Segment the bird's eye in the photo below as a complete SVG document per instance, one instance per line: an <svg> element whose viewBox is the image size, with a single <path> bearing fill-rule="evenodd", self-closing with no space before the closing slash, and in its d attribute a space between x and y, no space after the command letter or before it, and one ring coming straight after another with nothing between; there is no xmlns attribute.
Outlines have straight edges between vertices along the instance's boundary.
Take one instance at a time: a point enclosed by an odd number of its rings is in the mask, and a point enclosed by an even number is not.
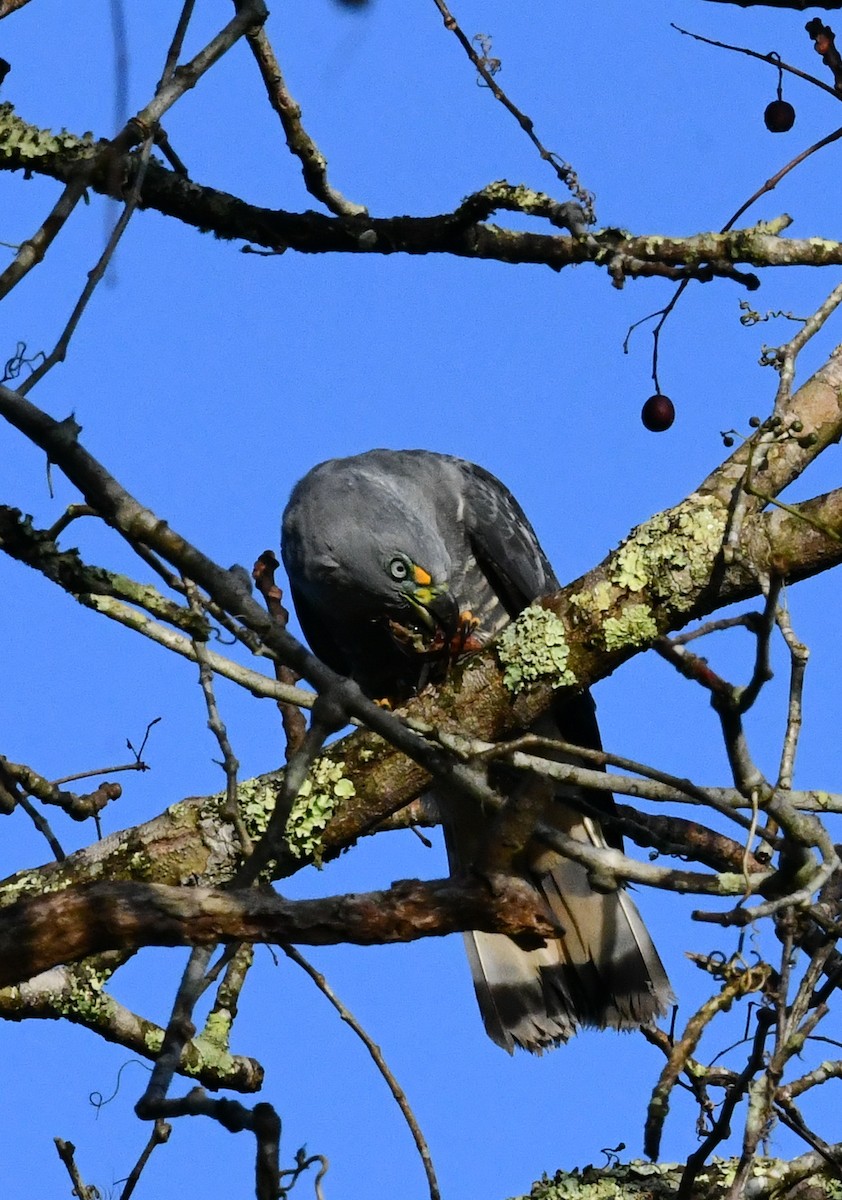
<svg viewBox="0 0 842 1200"><path fill-rule="evenodd" d="M389 570L392 578L396 581L402 581L406 579L408 575L408 567L406 563L402 558L396 557L389 563Z"/></svg>

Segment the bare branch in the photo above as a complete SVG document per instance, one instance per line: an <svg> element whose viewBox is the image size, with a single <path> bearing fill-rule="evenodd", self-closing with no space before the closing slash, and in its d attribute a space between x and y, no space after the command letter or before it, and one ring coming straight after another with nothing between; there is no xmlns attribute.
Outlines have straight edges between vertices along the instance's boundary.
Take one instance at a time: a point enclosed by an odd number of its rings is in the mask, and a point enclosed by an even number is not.
<svg viewBox="0 0 842 1200"><path fill-rule="evenodd" d="M593 209L594 196L583 188L573 168L544 146L535 133L533 120L518 109L498 85L494 77L496 73L495 65L490 62L487 51L480 57L443 0L434 0L446 28L454 34L486 86L494 96L515 118L545 161L549 162L561 182L565 184L582 206L589 224L595 220Z"/></svg>
<svg viewBox="0 0 842 1200"><path fill-rule="evenodd" d="M355 217L368 215L365 206L349 201L329 183L327 176L327 162L316 144L304 128L301 119L301 108L289 93L279 64L264 27L247 32L247 40L264 83L270 104L280 118L290 151L300 159L306 189L336 215Z"/></svg>
<svg viewBox="0 0 842 1200"><path fill-rule="evenodd" d="M257 589L263 597L268 611L282 629L287 627L289 614L282 604L283 594L275 579L275 572L280 564L272 551L266 550L256 560L252 573ZM286 738L285 755L287 762L301 745L306 735L306 724L299 704L279 700L278 705ZM290 668L275 660L274 664L276 679L285 688L294 686L299 678Z"/></svg>
<svg viewBox="0 0 842 1200"><path fill-rule="evenodd" d="M402 881L386 891L305 901L285 901L270 892L252 890L224 892L205 888L175 888L156 884L102 883L26 899L4 909L0 941L0 986L11 984L69 962L113 948L125 951L147 945L212 945L219 941L286 942L324 946L344 942L362 945L387 944L470 929L486 930L539 940L558 933L551 915L536 911L536 893L523 879L496 876L492 886L485 880Z"/></svg>
<svg viewBox="0 0 842 1200"><path fill-rule="evenodd" d="M428 1146L406 1096L385 1060L381 1050L350 1011L339 999L322 974L316 970L293 946L281 944L282 951L307 974L345 1022L361 1040L387 1084L408 1126L423 1164L431 1200L440 1200L440 1191Z"/></svg>
<svg viewBox="0 0 842 1200"><path fill-rule="evenodd" d="M219 711L213 683L213 671L205 646L194 638L192 646L199 668L199 683L204 697L208 715L208 727L216 739L223 756L222 764L226 781L226 795L223 811L224 818L233 824L236 829L242 853L248 856L252 850L251 840L239 811L237 800L237 781L240 764L232 749L226 726ZM196 589L190 580L185 579L184 584L191 608L196 614L201 614L201 606Z"/></svg>
<svg viewBox="0 0 842 1200"><path fill-rule="evenodd" d="M119 1200L129 1200L135 1189L142 1173L154 1150L160 1145L167 1144L171 1131L171 1126L163 1120L157 1120L154 1124L152 1133L138 1160L132 1169L121 1192Z"/></svg>
<svg viewBox="0 0 842 1200"><path fill-rule="evenodd" d="M652 1158L658 1157L662 1131L669 1107L670 1095L689 1057L694 1051L704 1031L716 1014L730 1008L734 1000L765 988L769 974L769 967L763 963L749 968L733 965L726 967L722 987L718 994L705 1001L688 1022L684 1032L672 1048L668 1061L661 1074L650 1101L644 1138L645 1153Z"/></svg>
<svg viewBox="0 0 842 1200"><path fill-rule="evenodd" d="M73 1194L81 1200L99 1200L99 1193L96 1188L87 1186L83 1181L75 1160L75 1145L56 1136L54 1141L59 1156L67 1170L73 1185Z"/></svg>
<svg viewBox="0 0 842 1200"><path fill-rule="evenodd" d="M11 782L16 783L31 795L45 803L59 807L75 821L83 821L97 814L111 801L119 798L122 794L122 787L116 783L103 783L91 793L80 795L70 792L64 792L26 765L13 763L0 755L0 784L7 793Z"/></svg>
<svg viewBox="0 0 842 1200"><path fill-rule="evenodd" d="M106 991L104 985L110 974L126 961L126 954L103 954L75 965L51 969L18 986L0 988L0 1017L6 1021L62 1018L82 1027L146 1060L155 1059L163 1041L164 1030L156 1023L129 1010ZM199 1035L187 1042L178 1068L180 1073L196 1079L210 1088L224 1087L246 1093L258 1091L263 1084L263 1070L255 1059L229 1053Z"/></svg>
<svg viewBox="0 0 842 1200"><path fill-rule="evenodd" d="M526 232L480 222L466 224L463 205L448 213L425 217L329 217L316 212L298 213L255 207L234 196L197 183L150 161L141 191L141 204L225 239L235 239L273 250L290 249L305 253L395 254L423 255L441 253L472 259L543 264L554 270L585 262L615 267L617 280L654 275L673 279L725 277L756 287L757 277L744 275L734 266L825 266L842 264L842 244L832 239L789 239L779 236L790 218L720 234L705 232L678 238L657 234L631 235L615 228L598 231L583 238ZM99 156L101 144L64 134L61 138L27 124L7 106L0 105L0 170L24 169L66 182L86 162ZM97 166L90 180L91 190L119 198L110 173ZM542 195L504 183L488 185L495 194ZM121 180L131 183L136 168L130 155L119 160ZM471 209L472 197L464 203Z"/></svg>
<svg viewBox="0 0 842 1200"><path fill-rule="evenodd" d="M714 40L682 28L673 22L672 26L676 31L697 41L719 48L742 54L769 64L777 71L783 71L792 74L836 97L834 89L818 78L782 61L779 55L773 52L764 54L746 47L738 46ZM799 0L785 0L781 7L806 7L809 5L801 5ZM746 4L755 3L774 3L776 0L746 0ZM718 2L739 3L741 0L718 0ZM809 7L827 7L821 4L815 5L811 3ZM837 7L840 5L832 4L829 7Z"/></svg>

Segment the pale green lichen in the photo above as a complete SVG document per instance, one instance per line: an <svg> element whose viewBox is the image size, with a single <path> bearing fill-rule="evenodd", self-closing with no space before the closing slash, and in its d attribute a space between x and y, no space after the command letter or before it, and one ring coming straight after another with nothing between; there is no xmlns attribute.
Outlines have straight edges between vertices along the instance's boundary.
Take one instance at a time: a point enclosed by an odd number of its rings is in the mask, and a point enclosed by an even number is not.
<svg viewBox="0 0 842 1200"><path fill-rule="evenodd" d="M558 1170L552 1177L546 1174L532 1186L528 1196L518 1196L513 1200L673 1200L685 1171L685 1165L674 1163L652 1163L636 1160L629 1163L601 1168L589 1167L567 1171ZM783 1193L793 1185L791 1164L784 1160L757 1157L751 1165L752 1189L759 1196L774 1197L780 1187ZM713 1157L696 1176L693 1192L697 1196L724 1197L736 1178L738 1160ZM811 1172L810 1183L816 1196L825 1197L829 1200L842 1200L842 1187L837 1179L829 1177L831 1168Z"/></svg>
<svg viewBox="0 0 842 1200"><path fill-rule="evenodd" d="M145 1028L143 1032L143 1040L147 1048L155 1055L159 1052L163 1043L164 1031L159 1027L150 1025Z"/></svg>
<svg viewBox="0 0 842 1200"><path fill-rule="evenodd" d="M821 790L814 790L809 793L811 804L815 809L822 811L834 811L835 807L833 798L829 792Z"/></svg>
<svg viewBox="0 0 842 1200"><path fill-rule="evenodd" d="M67 886L67 880L56 871L54 878L49 875L42 879L39 874L38 868L25 871L4 882L0 894L0 908L13 904L25 896L45 894L62 889Z"/></svg>
<svg viewBox="0 0 842 1200"><path fill-rule="evenodd" d="M503 681L508 690L515 693L535 682L551 682L554 687L568 686L576 683L575 675L568 669L569 646L563 622L552 611L536 606L529 606L502 632L497 644L498 656L504 668Z"/></svg>
<svg viewBox="0 0 842 1200"><path fill-rule="evenodd" d="M321 865L321 835L340 803L353 796L356 790L352 781L344 775L345 762L322 758L313 765L293 805L286 826L286 834L290 852L297 857L312 857L317 865Z"/></svg>
<svg viewBox="0 0 842 1200"><path fill-rule="evenodd" d="M658 636L658 629L650 608L643 604L632 604L623 609L619 616L607 618L603 625L603 632L605 648L611 650L643 645L651 641Z"/></svg>
<svg viewBox="0 0 842 1200"><path fill-rule="evenodd" d="M99 969L97 958L91 958L76 964L74 969L64 975L55 976L64 984L49 994L50 1007L57 1013L71 1020L91 1026L107 1024L114 1008L114 1001L105 991L105 985L114 968Z"/></svg>
<svg viewBox="0 0 842 1200"><path fill-rule="evenodd" d="M586 589L571 596L570 601L575 613L586 619L591 618L599 619L601 615L612 607L616 594L616 588L606 580L601 580L591 589Z"/></svg>
<svg viewBox="0 0 842 1200"><path fill-rule="evenodd" d="M709 579L712 562L720 550L726 527L726 512L709 500L691 497L674 508L658 515L646 524L635 529L617 552L610 581L628 592L648 591L653 597L668 600L674 609L691 607L701 586Z"/></svg>
<svg viewBox="0 0 842 1200"><path fill-rule="evenodd" d="M71 150L87 151L95 145L92 133L87 132L80 137L65 130L55 133L48 129L43 129L30 125L15 114L13 106L4 102L0 107L0 155L10 158L25 159L29 158L34 159Z"/></svg>
<svg viewBox="0 0 842 1200"><path fill-rule="evenodd" d="M227 1045L219 1043L208 1037L204 1031L193 1039L189 1046L189 1056L193 1061L194 1071L198 1074L201 1069L209 1070L220 1073L230 1071L232 1063L232 1057Z"/></svg>
<svg viewBox="0 0 842 1200"><path fill-rule="evenodd" d="M675 1164L657 1164L639 1161L600 1169L591 1167L567 1172L559 1170L551 1177L546 1174L534 1184L528 1196L520 1196L514 1200L632 1200L637 1196L651 1200L657 1197L669 1197L676 1189L683 1169Z"/></svg>
<svg viewBox="0 0 842 1200"><path fill-rule="evenodd" d="M230 1033L233 1021L230 1011L224 1007L210 1013L207 1019L203 1030L194 1040L198 1043L202 1043L205 1047L203 1057L208 1058L208 1049L212 1047L217 1051L221 1050L228 1053Z"/></svg>
<svg viewBox="0 0 842 1200"><path fill-rule="evenodd" d="M237 791L238 804L241 816L249 835L256 838L262 836L266 829L277 800L280 780L273 778L268 781L264 778L257 777L239 783ZM214 798L221 801L222 795Z"/></svg>

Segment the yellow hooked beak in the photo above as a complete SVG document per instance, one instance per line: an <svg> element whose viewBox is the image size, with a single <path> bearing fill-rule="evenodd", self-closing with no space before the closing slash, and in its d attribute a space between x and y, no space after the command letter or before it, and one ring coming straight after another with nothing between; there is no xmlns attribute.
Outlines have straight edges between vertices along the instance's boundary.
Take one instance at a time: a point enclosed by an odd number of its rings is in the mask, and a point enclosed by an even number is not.
<svg viewBox="0 0 842 1200"><path fill-rule="evenodd" d="M431 575L423 568L413 563L412 568L412 580L407 582L404 592L406 598L424 625L432 631L440 627L449 638L455 633L459 620L458 604L450 592L446 582L433 586Z"/></svg>

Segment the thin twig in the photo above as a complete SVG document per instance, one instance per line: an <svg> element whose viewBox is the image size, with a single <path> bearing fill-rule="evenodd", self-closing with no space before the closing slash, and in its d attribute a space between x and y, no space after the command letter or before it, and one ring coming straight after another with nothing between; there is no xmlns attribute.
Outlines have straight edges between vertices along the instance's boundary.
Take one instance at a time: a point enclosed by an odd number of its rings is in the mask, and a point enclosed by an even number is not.
<svg viewBox="0 0 842 1200"><path fill-rule="evenodd" d="M644 1135L644 1151L650 1158L657 1158L664 1124L668 1111L671 1092L706 1028L719 1012L729 1010L735 999L766 989L770 969L763 962L747 969L738 963L723 964L721 991L704 1002L689 1020L681 1037L672 1047L667 1061L655 1086L649 1105Z"/></svg>
<svg viewBox="0 0 842 1200"><path fill-rule="evenodd" d="M66 185L62 194L38 230L21 244L14 259L0 275L0 301L4 298L28 273L43 260L50 246L69 218L84 195L95 166L95 160L80 166Z"/></svg>
<svg viewBox="0 0 842 1200"><path fill-rule="evenodd" d="M810 650L796 636L792 628L788 612L782 607L777 614L778 625L789 649L791 658L790 683L788 699L787 722L781 755L778 779L778 787L791 789L793 779L795 758L802 721L802 697L804 678Z"/></svg>
<svg viewBox="0 0 842 1200"><path fill-rule="evenodd" d="M252 843L243 821L238 800L238 782L239 762L232 749L225 724L218 709L213 682L213 672L204 644L195 639L192 644L199 670L199 682L203 693L208 714L208 726L216 739L223 756L222 764L226 780L226 798L222 810L223 817L233 825L237 833L243 855L248 856L252 850ZM191 609L199 615L202 610L195 585L185 577L183 581Z"/></svg>
<svg viewBox="0 0 842 1200"><path fill-rule="evenodd" d="M66 858L66 854L55 835L49 823L46 819L28 799L25 795L20 794L17 799L17 803L30 818L38 831L44 836L48 843L56 861L62 861Z"/></svg>
<svg viewBox="0 0 842 1200"><path fill-rule="evenodd" d="M820 79L784 62L775 52L764 54L753 50L749 48L721 42L687 30L671 22L671 27L681 34L703 43L730 51L740 53L771 65L777 71L784 71L808 82L838 99L838 95L833 88Z"/></svg>
<svg viewBox="0 0 842 1200"><path fill-rule="evenodd" d="M802 151L781 168L753 193L735 212L723 228L722 232L728 231L745 212L761 197L773 191L781 180L804 161L815 153L839 140L842 135L842 126Z"/></svg>
<svg viewBox="0 0 842 1200"><path fill-rule="evenodd" d="M86 516L98 517L99 515L96 509L86 504L70 504L60 518L45 532L45 539L55 542L58 537L73 521Z"/></svg>
<svg viewBox="0 0 842 1200"><path fill-rule="evenodd" d="M751 822L736 810L744 798L734 789L704 788L685 778L681 778L618 755L528 733L514 740L492 743L443 729L432 729L423 722L407 720L409 727L435 737L438 743L457 754L464 761L483 762L505 758L514 768L598 792L610 792L658 802L691 803L713 808L728 819L747 830ZM593 763L596 769L609 764L618 766L644 777L639 779L578 765L566 760L568 756ZM523 747L546 752L540 755L525 753ZM554 755L564 756L561 762ZM577 803L574 795L570 802Z"/></svg>
<svg viewBox="0 0 842 1200"><path fill-rule="evenodd" d="M368 212L366 207L347 199L329 183L327 175L327 160L302 124L300 107L289 93L279 64L264 27L247 32L246 39L261 74L270 104L280 118L289 149L300 160L304 181L308 191L336 215L352 217L365 217Z"/></svg>
<svg viewBox="0 0 842 1200"><path fill-rule="evenodd" d="M677 1200L688 1200L699 1172L710 1154L731 1132L731 1120L737 1105L745 1094L751 1081L763 1065L765 1046L770 1028L776 1019L771 1009L761 1008L757 1014L757 1026L751 1052L743 1070L729 1087L717 1117L708 1134L699 1147L688 1156L677 1194Z"/></svg>
<svg viewBox="0 0 842 1200"><path fill-rule="evenodd" d="M782 1123L816 1151L817 1155L832 1169L837 1178L842 1178L842 1147L830 1145L809 1129L801 1113L793 1103L777 1100L775 1106L775 1114ZM817 1162L808 1173L812 1175L816 1173L819 1164ZM780 1181L784 1194L789 1194L784 1181Z"/></svg>
<svg viewBox="0 0 842 1200"><path fill-rule="evenodd" d="M120 798L122 791L120 784L103 782L93 792L81 795L61 790L27 765L13 763L0 754L0 785L11 779L28 793L44 803L59 807L74 820L83 821L98 814L109 802Z"/></svg>
<svg viewBox="0 0 842 1200"><path fill-rule="evenodd" d="M80 1200L99 1200L99 1192L97 1188L84 1184L75 1160L75 1145L56 1136L54 1141L59 1156L66 1168L72 1182L74 1195Z"/></svg>
<svg viewBox="0 0 842 1200"><path fill-rule="evenodd" d="M267 610L281 628L287 629L289 614L282 602L283 594L275 579L275 572L280 565L272 550L267 550L262 553L255 562L252 574L256 587L264 599ZM279 699L278 704L286 740L285 757L288 762L301 745L306 734L306 723L299 706ZM291 668L275 659L273 663L277 682L284 687L293 687L300 679Z"/></svg>
<svg viewBox="0 0 842 1200"><path fill-rule="evenodd" d="M782 179L814 153L842 138L842 126L798 154L754 192L732 215L719 232L725 233L731 229L739 218L762 196L772 191ZM769 63L777 69L792 73L839 98L835 90L822 81L783 62L778 55L772 53L764 55L752 50L712 40L686 30L673 23L672 28L682 34L711 45L741 53ZM653 330L652 378L657 392L661 391L658 375L658 362L660 338L664 325L691 280L685 279L680 282L669 302L660 310L634 323L629 329L623 349L628 352L629 337L636 327L656 317L660 318Z"/></svg>
<svg viewBox="0 0 842 1200"><path fill-rule="evenodd" d="M157 1147L166 1143L170 1136L172 1129L171 1125L159 1118L154 1124L152 1133L148 1141L126 1181L120 1196L119 1200L129 1200L136 1187L142 1173L152 1154Z"/></svg>
<svg viewBox="0 0 842 1200"><path fill-rule="evenodd" d="M83 779L109 774L131 771L145 772L151 769L149 765L142 761L127 764L113 765L105 768L95 769L79 772L55 779L51 781L52 786L57 787Z"/></svg>
<svg viewBox="0 0 842 1200"><path fill-rule="evenodd" d="M96 287L104 276L118 244L138 204L158 122L167 110L209 70L234 43L256 24L265 19L266 9L263 0L245 0L235 18L201 51L176 74L174 68L176 55L184 32L181 19L167 58L167 67L152 101L133 118L124 129L101 153L117 158L140 139L143 143L132 188L106 246L88 277L69 319L53 350L20 386L24 395L53 367L64 360L69 343ZM74 207L84 190L95 163L79 168L78 180L67 188ZM192 9L193 0L187 0L182 17ZM3 293L0 276L0 298Z"/></svg>
<svg viewBox="0 0 842 1200"><path fill-rule="evenodd" d="M590 225L595 221L593 195L582 187L574 168L546 148L535 133L533 120L517 108L496 82L493 71L489 68L487 54L480 57L443 0L433 0L442 17L445 27L454 34L485 84L496 98L515 118L545 161L549 162L559 179L571 192L582 206Z"/></svg>
<svg viewBox="0 0 842 1200"><path fill-rule="evenodd" d="M428 1146L405 1094L387 1064L380 1048L371 1038L359 1022L337 996L323 975L319 972L291 945L282 943L280 947L287 957L297 964L313 981L326 998L364 1044L390 1090L404 1117L414 1140L426 1174L430 1200L440 1200L440 1192Z"/></svg>
<svg viewBox="0 0 842 1200"><path fill-rule="evenodd" d="M316 693L302 688L279 683L206 647L204 656L214 673L223 676L257 697L272 699L277 702L309 709L315 701ZM192 661L196 661L193 640L158 623L145 614L115 598L108 596L90 596L90 607L175 653Z"/></svg>
<svg viewBox="0 0 842 1200"><path fill-rule="evenodd" d="M166 1097L174 1075L178 1067L185 1046L195 1033L192 1018L194 1008L206 986L205 972L213 951L213 946L197 946L192 950L174 1001L172 1011L156 1061L144 1094L135 1106L137 1114L143 1119L155 1119L163 1114L159 1110L159 1105Z"/></svg>

